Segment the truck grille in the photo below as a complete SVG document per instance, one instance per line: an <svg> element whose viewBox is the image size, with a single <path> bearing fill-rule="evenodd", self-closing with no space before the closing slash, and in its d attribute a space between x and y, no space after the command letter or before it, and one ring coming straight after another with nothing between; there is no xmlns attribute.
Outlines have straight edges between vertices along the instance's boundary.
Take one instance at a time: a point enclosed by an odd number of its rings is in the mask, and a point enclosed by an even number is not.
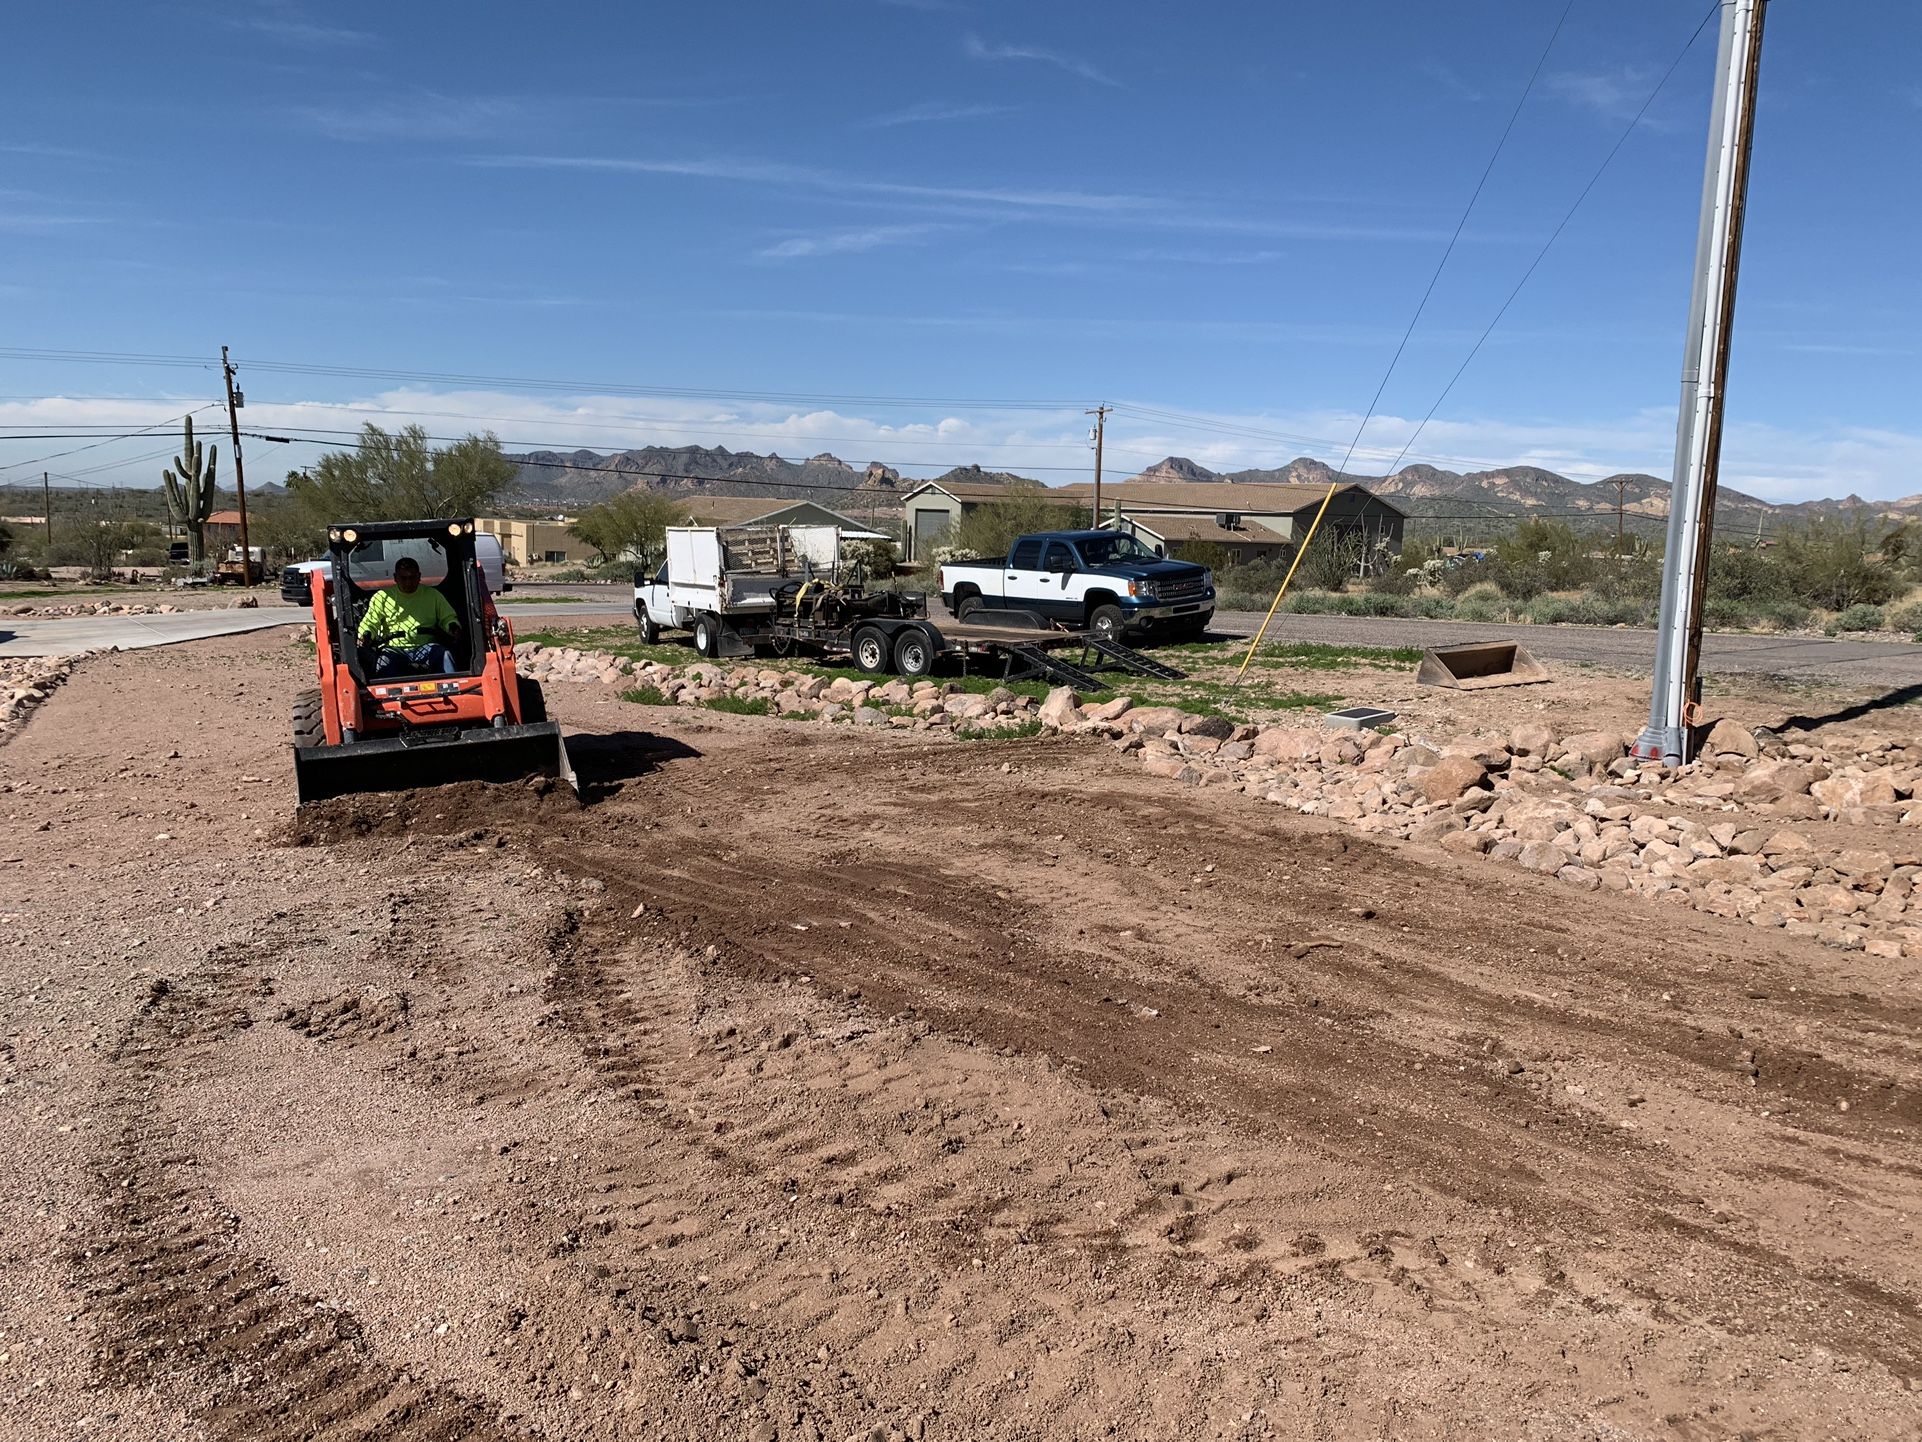
<svg viewBox="0 0 1922 1442"><path fill-rule="evenodd" d="M1157 593L1160 599L1170 601L1179 601L1197 597L1204 591L1203 578L1199 576L1191 576L1171 579L1164 579L1157 582Z"/></svg>

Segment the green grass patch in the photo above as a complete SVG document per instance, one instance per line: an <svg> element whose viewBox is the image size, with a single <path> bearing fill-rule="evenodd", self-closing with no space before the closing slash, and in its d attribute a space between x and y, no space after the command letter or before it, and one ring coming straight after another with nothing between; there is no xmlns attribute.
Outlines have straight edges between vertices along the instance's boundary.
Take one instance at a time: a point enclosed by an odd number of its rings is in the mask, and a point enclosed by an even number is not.
<svg viewBox="0 0 1922 1442"><path fill-rule="evenodd" d="M498 604L505 606L555 605L576 605L587 604L590 598L574 596L524 596L516 594L511 596L501 596L496 598Z"/></svg>
<svg viewBox="0 0 1922 1442"><path fill-rule="evenodd" d="M761 696L749 698L730 695L723 695L701 703L704 709L735 715L766 716L774 712L774 702Z"/></svg>
<svg viewBox="0 0 1922 1442"><path fill-rule="evenodd" d="M670 704L666 695L657 687L644 683L620 692L620 699L629 703L652 706L661 706Z"/></svg>

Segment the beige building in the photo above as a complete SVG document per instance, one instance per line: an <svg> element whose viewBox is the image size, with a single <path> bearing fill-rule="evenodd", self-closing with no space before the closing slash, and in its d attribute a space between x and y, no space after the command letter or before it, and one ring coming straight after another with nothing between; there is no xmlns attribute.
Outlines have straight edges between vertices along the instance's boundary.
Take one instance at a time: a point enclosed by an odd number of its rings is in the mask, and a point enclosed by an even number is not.
<svg viewBox="0 0 1922 1442"><path fill-rule="evenodd" d="M598 558L595 549L572 534L569 521L548 519L533 520L499 517L476 517L476 525L481 532L492 534L500 539L505 562L509 565L526 565L546 563L591 564Z"/></svg>

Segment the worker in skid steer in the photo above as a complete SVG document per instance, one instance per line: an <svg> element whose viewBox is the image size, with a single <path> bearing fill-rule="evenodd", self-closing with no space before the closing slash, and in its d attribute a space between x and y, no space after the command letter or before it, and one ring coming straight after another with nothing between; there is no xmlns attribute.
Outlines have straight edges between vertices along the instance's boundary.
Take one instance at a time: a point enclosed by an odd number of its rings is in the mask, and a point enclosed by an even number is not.
<svg viewBox="0 0 1922 1442"><path fill-rule="evenodd" d="M454 609L438 589L422 587L419 563L411 557L401 557L394 566L394 586L376 591L358 626L358 640L378 648L372 679L436 673L453 674L457 669L455 656L448 643L459 636L460 624Z"/></svg>

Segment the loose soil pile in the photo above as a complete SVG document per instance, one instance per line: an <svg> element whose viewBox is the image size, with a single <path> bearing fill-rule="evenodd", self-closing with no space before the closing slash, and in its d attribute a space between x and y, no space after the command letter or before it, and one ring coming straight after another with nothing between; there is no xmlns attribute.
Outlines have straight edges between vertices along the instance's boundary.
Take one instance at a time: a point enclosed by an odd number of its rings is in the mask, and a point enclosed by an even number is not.
<svg viewBox="0 0 1922 1442"><path fill-rule="evenodd" d="M538 787L468 787L333 803L293 823L285 711L303 664L282 642L248 637L86 662L0 753L0 1157L0 1437L985 1439L1111 1437L1898 1438L1922 1429L1922 1263L1910 1221L1922 1196L1916 983L1871 956L1355 834L1225 790L1175 787L1078 738L979 743L623 705L597 685L552 688L593 803L581 810Z"/></svg>

